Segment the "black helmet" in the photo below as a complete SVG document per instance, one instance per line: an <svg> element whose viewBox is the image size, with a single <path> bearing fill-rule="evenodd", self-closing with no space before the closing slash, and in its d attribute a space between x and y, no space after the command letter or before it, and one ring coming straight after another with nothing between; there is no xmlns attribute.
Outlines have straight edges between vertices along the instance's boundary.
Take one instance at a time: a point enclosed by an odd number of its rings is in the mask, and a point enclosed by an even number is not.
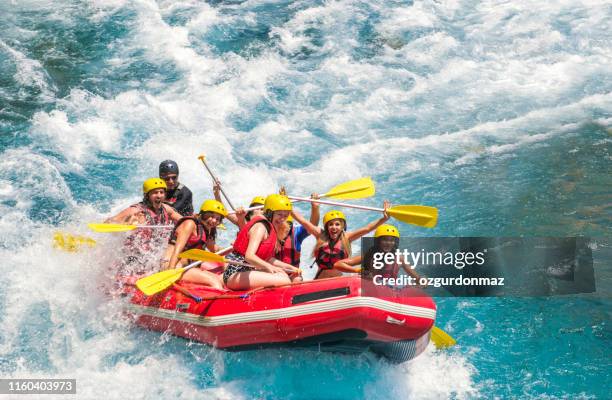
<svg viewBox="0 0 612 400"><path fill-rule="evenodd" d="M159 174L160 176L165 174L172 173L179 174L179 170L178 166L176 162L171 160L166 160L162 162L161 162L159 166Z"/></svg>

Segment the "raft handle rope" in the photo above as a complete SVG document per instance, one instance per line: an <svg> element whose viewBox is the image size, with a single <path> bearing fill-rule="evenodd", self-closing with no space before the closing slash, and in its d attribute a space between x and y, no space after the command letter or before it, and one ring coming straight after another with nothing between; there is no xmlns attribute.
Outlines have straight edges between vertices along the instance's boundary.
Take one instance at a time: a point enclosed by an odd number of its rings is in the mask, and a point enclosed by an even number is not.
<svg viewBox="0 0 612 400"><path fill-rule="evenodd" d="M203 299L200 297L193 294L183 287L175 283L174 285L173 283L173 288L187 296L191 298L198 303L200 303Z"/></svg>

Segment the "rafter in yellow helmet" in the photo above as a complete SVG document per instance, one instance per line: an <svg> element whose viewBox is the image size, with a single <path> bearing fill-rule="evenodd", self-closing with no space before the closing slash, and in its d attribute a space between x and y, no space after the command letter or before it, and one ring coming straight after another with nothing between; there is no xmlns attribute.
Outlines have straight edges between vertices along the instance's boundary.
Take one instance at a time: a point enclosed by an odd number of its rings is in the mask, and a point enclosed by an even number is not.
<svg viewBox="0 0 612 400"><path fill-rule="evenodd" d="M155 189L161 188L166 189L167 189L167 185L166 185L165 181L159 178L150 178L146 180L145 180L143 184L143 193L146 194Z"/></svg>
<svg viewBox="0 0 612 400"><path fill-rule="evenodd" d="M324 226L330 221L334 219L343 219L346 226L346 218L343 212L336 210L331 210L324 215L323 220L323 224Z"/></svg>
<svg viewBox="0 0 612 400"><path fill-rule="evenodd" d="M398 238L400 238L400 235L398 230L395 226L386 224L380 226L375 230L374 237L377 238L383 236L390 236Z"/></svg>
<svg viewBox="0 0 612 400"><path fill-rule="evenodd" d="M250 206L261 204L262 206L265 202L265 198L262 196L255 196L251 201L249 205Z"/></svg>
<svg viewBox="0 0 612 400"><path fill-rule="evenodd" d="M224 217L227 217L228 213L227 213L226 209L222 203L216 200L208 199L210 200L205 200L202 204L200 208L200 212L202 213L207 212L213 212L218 214Z"/></svg>
<svg viewBox="0 0 612 400"><path fill-rule="evenodd" d="M288 197L278 194L272 194L267 196L264 202L264 211L292 211L292 206L291 201Z"/></svg>

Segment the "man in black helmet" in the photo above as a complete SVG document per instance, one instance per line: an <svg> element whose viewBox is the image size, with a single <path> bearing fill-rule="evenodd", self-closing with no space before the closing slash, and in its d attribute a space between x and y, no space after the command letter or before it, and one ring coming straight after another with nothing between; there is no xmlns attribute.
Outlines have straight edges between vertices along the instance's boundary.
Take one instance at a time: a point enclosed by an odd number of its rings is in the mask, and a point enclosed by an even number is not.
<svg viewBox="0 0 612 400"><path fill-rule="evenodd" d="M184 216L193 215L194 212L192 200L192 192L184 185L178 181L179 169L177 163L171 160L165 160L159 164L159 175L166 183L167 187L166 200L165 202L174 208L179 213Z"/></svg>

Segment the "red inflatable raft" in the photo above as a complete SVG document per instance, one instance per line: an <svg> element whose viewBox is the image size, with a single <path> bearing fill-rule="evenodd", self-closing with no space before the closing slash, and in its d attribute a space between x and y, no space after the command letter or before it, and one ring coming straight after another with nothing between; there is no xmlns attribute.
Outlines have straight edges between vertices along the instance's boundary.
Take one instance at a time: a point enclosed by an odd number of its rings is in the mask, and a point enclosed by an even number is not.
<svg viewBox="0 0 612 400"><path fill-rule="evenodd" d="M220 291L209 287L183 282L164 292L148 297L131 285L125 285L131 296L127 309L139 326L209 344L217 348L228 350L239 350L277 346L313 347L319 350L355 353L370 351L383 356L392 362L403 362L418 356L427 346L436 315L436 306L432 299L417 289L405 289L399 290L378 286L357 277L341 277L305 282L277 288L264 288L248 291Z"/></svg>

